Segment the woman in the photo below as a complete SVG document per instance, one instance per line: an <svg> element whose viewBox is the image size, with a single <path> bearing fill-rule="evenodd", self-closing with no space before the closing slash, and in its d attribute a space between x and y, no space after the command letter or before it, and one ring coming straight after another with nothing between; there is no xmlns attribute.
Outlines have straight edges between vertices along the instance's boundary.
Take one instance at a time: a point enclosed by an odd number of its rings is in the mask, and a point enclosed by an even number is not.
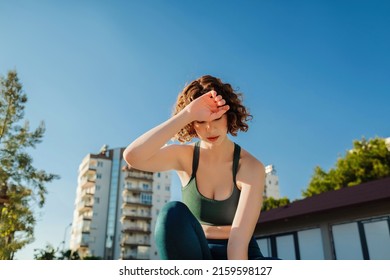
<svg viewBox="0 0 390 280"><path fill-rule="evenodd" d="M263 257L255 240L253 234L261 209L265 175L263 164L248 152L229 139L228 133L236 137L238 130L247 131L248 127L247 122L251 117L246 108L242 105L241 94L234 91L230 84L224 83L219 79L211 76L203 76L186 86L178 96L174 114L170 119L145 133L129 145L124 152L124 158L130 166L142 170L153 172L171 170L176 170L183 186L182 190L183 202L169 202L160 212L155 231L157 248L162 259L258 259ZM165 145L174 135L181 142L188 142L197 137L201 141L184 145Z"/></svg>

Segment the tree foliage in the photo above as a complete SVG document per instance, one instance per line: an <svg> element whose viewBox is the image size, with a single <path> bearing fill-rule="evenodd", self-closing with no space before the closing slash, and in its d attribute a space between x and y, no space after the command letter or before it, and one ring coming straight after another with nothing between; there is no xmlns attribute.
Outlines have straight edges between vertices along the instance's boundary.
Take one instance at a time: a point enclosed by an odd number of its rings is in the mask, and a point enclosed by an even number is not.
<svg viewBox="0 0 390 280"><path fill-rule="evenodd" d="M32 209L35 204L41 207L44 205L47 192L45 184L59 178L58 175L48 173L33 166L33 158L25 151L29 148L35 148L38 143L41 143L45 131L45 127L43 121L35 130L31 130L28 121L23 122L25 105L27 101L27 96L22 89L22 85L19 81L16 71L9 71L6 77L0 77L0 259L12 259L15 252L27 244L33 241L33 231L35 223L34 213Z"/></svg>
<svg viewBox="0 0 390 280"><path fill-rule="evenodd" d="M51 244L47 244L45 248L43 249L35 249L34 259L37 260L79 260L81 259L77 251L73 252L70 250L64 250L60 251L58 248L54 248Z"/></svg>
<svg viewBox="0 0 390 280"><path fill-rule="evenodd" d="M286 197L284 197L280 199L276 199L272 197L267 197L269 198L264 199L262 206L262 211L266 211L271 210L271 209L281 207L290 204L290 200Z"/></svg>
<svg viewBox="0 0 390 280"><path fill-rule="evenodd" d="M376 137L367 141L364 137L362 140L355 140L353 143L353 149L347 151L344 157L338 158L334 168L331 168L328 172L324 171L321 167L317 166L312 177L308 187L303 193L303 197L308 197L328 191L354 186L366 182L390 176L390 150L383 138Z"/></svg>
<svg viewBox="0 0 390 280"><path fill-rule="evenodd" d="M61 250L58 248L54 248L51 244L47 244L45 248L43 249L35 249L34 259L37 260L101 260L102 258L95 256L91 255L83 257L82 259L77 251L65 250Z"/></svg>
<svg viewBox="0 0 390 280"><path fill-rule="evenodd" d="M57 255L58 249L54 248L51 244L47 244L45 248L43 249L35 249L34 258L36 260L53 260L57 259Z"/></svg>

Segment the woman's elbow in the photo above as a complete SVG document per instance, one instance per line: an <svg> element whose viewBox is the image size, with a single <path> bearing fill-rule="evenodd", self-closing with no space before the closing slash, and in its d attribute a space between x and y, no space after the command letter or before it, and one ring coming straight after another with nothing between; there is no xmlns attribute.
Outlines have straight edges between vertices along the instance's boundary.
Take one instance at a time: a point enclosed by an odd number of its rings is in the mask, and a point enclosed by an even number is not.
<svg viewBox="0 0 390 280"><path fill-rule="evenodd" d="M123 157L126 162L129 166L135 167L137 164L137 154L135 150L135 149L130 146L129 146L124 150L123 155Z"/></svg>

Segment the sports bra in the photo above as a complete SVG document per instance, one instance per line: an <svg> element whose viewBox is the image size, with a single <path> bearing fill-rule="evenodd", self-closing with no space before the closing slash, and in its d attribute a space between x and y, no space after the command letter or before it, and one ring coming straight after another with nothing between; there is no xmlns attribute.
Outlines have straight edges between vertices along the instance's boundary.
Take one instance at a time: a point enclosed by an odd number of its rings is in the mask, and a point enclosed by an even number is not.
<svg viewBox="0 0 390 280"><path fill-rule="evenodd" d="M236 187L236 174L237 174L241 148L235 142L234 145L233 166L232 170L233 176L233 189L231 194L227 199L221 200L216 200L205 197L199 191L197 186L196 177L197 168L198 168L200 148L200 142L197 142L194 147L192 170L192 174L190 180L187 185L182 188L182 200L187 206L192 213L198 220L201 224L221 226L224 225L231 225L233 221L238 204L241 191Z"/></svg>

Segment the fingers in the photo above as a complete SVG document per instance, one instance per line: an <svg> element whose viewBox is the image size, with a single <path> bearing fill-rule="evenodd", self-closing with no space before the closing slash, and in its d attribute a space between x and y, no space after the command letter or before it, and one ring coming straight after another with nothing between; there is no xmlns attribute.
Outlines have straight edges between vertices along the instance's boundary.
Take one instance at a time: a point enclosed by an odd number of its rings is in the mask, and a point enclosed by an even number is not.
<svg viewBox="0 0 390 280"><path fill-rule="evenodd" d="M227 105L219 107L219 110L223 111L224 113L228 111L230 109L229 105Z"/></svg>
<svg viewBox="0 0 390 280"><path fill-rule="evenodd" d="M218 95L218 94L215 90L211 90L204 95L208 96L205 98L208 99L208 103L210 107L211 111L211 119L215 119L219 118L224 114L230 109L229 105L226 105L226 103L225 99L223 99L222 95Z"/></svg>
<svg viewBox="0 0 390 280"><path fill-rule="evenodd" d="M226 104L226 102L224 99L223 100L221 96L221 100L215 102L218 104L216 105L220 107Z"/></svg>
<svg viewBox="0 0 390 280"><path fill-rule="evenodd" d="M214 90L212 90L204 94L210 98L215 98L217 96L217 92Z"/></svg>
<svg viewBox="0 0 390 280"><path fill-rule="evenodd" d="M228 105L224 105L226 106L219 107L217 112L214 112L211 116L212 119L217 119L219 118L228 111L230 107Z"/></svg>
<svg viewBox="0 0 390 280"><path fill-rule="evenodd" d="M213 98L215 103L218 107L222 106L226 104L226 102L223 98L222 95L218 95L218 93L214 90L212 90L208 92L204 95L206 95L210 98Z"/></svg>

